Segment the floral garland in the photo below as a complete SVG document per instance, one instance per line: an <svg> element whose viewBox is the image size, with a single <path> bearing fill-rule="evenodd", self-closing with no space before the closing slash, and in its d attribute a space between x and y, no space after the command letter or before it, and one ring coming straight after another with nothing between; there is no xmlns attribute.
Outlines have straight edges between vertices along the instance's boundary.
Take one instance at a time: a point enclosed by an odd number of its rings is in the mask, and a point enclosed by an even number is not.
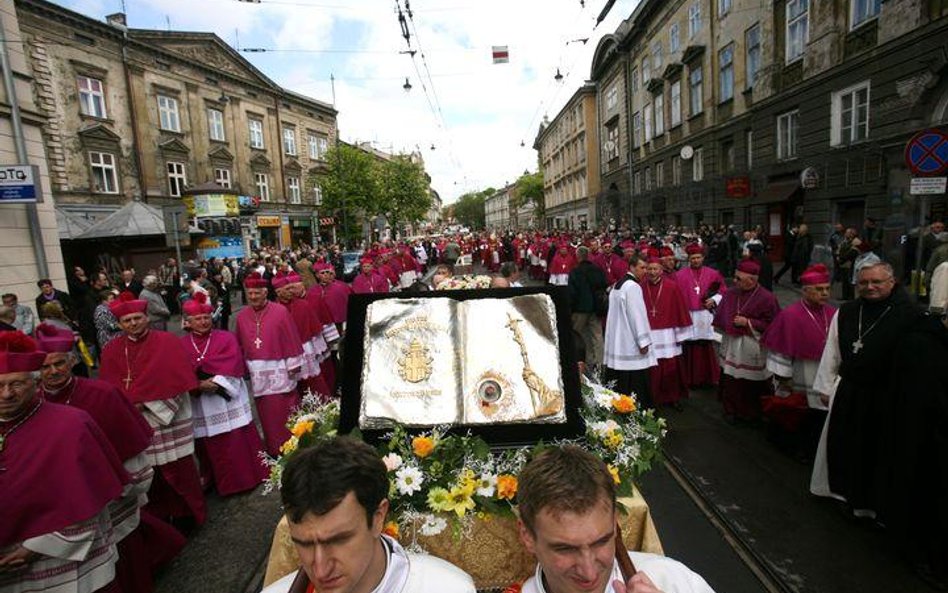
<svg viewBox="0 0 948 593"><path fill-rule="evenodd" d="M523 466L531 457L551 445L540 442L533 448L492 450L482 438L467 434L449 434L445 425L420 434L412 434L403 426L397 425L377 446L389 476L392 519L385 527L386 533L398 537L403 529L425 536L438 535L450 526L457 535L477 516L512 516L518 487L517 476ZM666 431L664 419L656 417L652 411L639 409L635 395L623 395L592 381L584 381L582 392L584 406L581 412L586 428L584 437L560 441L553 444L576 444L598 456L606 463L615 481L619 496L632 496L634 480L649 470L660 453L660 443ZM340 410L338 400L322 404L308 396L299 411L292 416L287 425L292 435L282 446L280 458L265 458L271 470L266 492L279 488L283 469L295 452L336 435Z"/></svg>
<svg viewBox="0 0 948 593"><path fill-rule="evenodd" d="M436 290L451 290L474 289L481 289L490 288L491 280L491 276L481 275L462 275L458 276L452 276L442 281L436 288Z"/></svg>

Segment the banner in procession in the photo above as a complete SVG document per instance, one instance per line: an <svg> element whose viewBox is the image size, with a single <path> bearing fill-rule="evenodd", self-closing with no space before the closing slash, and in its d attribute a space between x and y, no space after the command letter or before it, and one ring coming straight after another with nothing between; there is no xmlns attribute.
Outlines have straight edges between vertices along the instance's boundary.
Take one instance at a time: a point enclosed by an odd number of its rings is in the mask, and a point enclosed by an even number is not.
<svg viewBox="0 0 948 593"><path fill-rule="evenodd" d="M238 236L203 236L196 242L195 246L202 258L207 259L214 257L219 259L224 257L233 258L243 258L245 255L242 237Z"/></svg>

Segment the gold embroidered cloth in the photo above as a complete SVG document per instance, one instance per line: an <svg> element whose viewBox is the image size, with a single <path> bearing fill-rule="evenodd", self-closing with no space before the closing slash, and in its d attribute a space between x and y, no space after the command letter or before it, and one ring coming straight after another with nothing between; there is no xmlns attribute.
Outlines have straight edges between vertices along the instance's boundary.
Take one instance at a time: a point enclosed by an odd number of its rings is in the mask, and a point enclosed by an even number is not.
<svg viewBox="0 0 948 593"><path fill-rule="evenodd" d="M369 304L366 317L359 426L363 429L389 428L396 422L407 426L470 425L517 423L562 423L566 421L564 390L560 364L555 305L548 294L533 294L500 299L492 298L458 301L446 298L401 298L380 300Z"/></svg>
<svg viewBox="0 0 948 593"><path fill-rule="evenodd" d="M484 518L474 520L470 533L455 539L449 529L434 537L417 536L417 543L431 554L451 562L472 576L478 589L499 588L522 581L532 575L535 568L535 560L523 547L519 539L516 520L512 518ZM628 512L618 514L626 546L631 550L663 554L663 549L645 499L637 491L633 497L619 499ZM290 537L285 516L277 526L273 537L264 584L266 586L299 568L299 560ZM402 544L408 546L412 543L411 534L402 532L400 539Z"/></svg>

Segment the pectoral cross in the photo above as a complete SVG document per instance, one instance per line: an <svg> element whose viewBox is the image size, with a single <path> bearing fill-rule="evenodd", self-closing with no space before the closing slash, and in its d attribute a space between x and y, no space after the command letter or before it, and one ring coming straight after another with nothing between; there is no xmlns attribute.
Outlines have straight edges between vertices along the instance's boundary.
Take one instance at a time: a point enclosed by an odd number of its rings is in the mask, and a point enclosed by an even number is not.
<svg viewBox="0 0 948 593"><path fill-rule="evenodd" d="M861 339L859 339L853 343L852 350L853 354L858 354L861 349L862 349L864 345Z"/></svg>
<svg viewBox="0 0 948 593"><path fill-rule="evenodd" d="M700 294L700 287L697 285L695 285L694 288L695 294L698 295Z"/></svg>
<svg viewBox="0 0 948 593"><path fill-rule="evenodd" d="M258 337L255 338L254 343L256 349L260 349L260 348L262 344L262 340Z"/></svg>
<svg viewBox="0 0 948 593"><path fill-rule="evenodd" d="M126 392L129 389L130 385L133 380L131 375L129 372L126 377L122 380L125 385Z"/></svg>

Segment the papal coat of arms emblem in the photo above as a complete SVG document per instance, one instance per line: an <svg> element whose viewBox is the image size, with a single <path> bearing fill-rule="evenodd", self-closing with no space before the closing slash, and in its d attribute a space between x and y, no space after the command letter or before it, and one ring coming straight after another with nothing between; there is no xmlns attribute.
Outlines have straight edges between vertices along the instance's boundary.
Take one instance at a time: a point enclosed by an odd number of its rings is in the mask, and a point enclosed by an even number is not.
<svg viewBox="0 0 948 593"><path fill-rule="evenodd" d="M404 357L398 361L399 368L398 373L403 380L413 383L418 383L426 380L432 375L432 363L433 359L429 356L428 349L420 340L416 338L410 342L409 346L402 351Z"/></svg>

